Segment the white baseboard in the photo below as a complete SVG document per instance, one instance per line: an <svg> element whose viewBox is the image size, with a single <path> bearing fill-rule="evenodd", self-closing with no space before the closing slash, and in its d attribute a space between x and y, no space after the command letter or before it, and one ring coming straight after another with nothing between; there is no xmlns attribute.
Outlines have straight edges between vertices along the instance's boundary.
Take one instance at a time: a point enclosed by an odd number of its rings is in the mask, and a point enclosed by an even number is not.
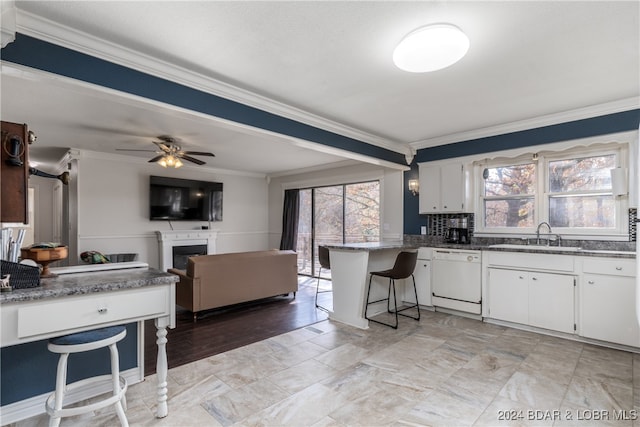
<svg viewBox="0 0 640 427"><path fill-rule="evenodd" d="M1 407L0 414L0 425L3 426L46 413L45 407L45 403L50 393L46 393L41 395L33 397L7 405ZM69 393L65 398L65 404L75 403L107 392L111 390L110 384L93 384L83 388L79 388ZM133 384L141 382L144 378L142 376L142 371L138 366L125 371L121 372L121 376L125 378L129 386Z"/></svg>

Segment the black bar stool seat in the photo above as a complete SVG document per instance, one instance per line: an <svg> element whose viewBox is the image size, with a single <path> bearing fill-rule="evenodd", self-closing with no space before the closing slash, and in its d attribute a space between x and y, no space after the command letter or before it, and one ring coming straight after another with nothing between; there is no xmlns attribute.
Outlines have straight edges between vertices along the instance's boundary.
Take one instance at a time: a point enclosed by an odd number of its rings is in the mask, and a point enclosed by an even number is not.
<svg viewBox="0 0 640 427"><path fill-rule="evenodd" d="M416 320L420 320L420 311L415 280L413 273L417 262L417 252L411 252L403 251L397 255L393 268L381 271L370 272L370 278L368 286L364 317L370 321L388 326L398 329L398 314ZM395 280L401 280L412 277L416 304L398 309L396 295ZM368 305L387 300L387 311L395 315L395 324L391 324L376 320L368 317ZM373 301L369 301L371 288L371 283L374 276L389 278L389 287L387 299L385 298ZM413 308L417 308L417 316L415 317L401 312ZM392 288L393 290L394 310L392 310L390 305Z"/></svg>

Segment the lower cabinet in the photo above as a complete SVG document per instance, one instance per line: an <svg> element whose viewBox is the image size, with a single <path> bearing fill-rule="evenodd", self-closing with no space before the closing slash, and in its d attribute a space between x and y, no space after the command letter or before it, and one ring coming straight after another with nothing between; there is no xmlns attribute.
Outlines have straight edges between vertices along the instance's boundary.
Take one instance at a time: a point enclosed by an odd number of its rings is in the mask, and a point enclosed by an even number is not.
<svg viewBox="0 0 640 427"><path fill-rule="evenodd" d="M529 285L528 272L494 268L489 268L489 316L492 318L517 323L524 324L528 324L528 289Z"/></svg>
<svg viewBox="0 0 640 427"><path fill-rule="evenodd" d="M590 259L584 266L584 272L581 285L581 311L580 334L585 337L631 346L640 347L640 330L636 316L635 300L636 296L635 273L635 260Z"/></svg>
<svg viewBox="0 0 640 427"><path fill-rule="evenodd" d="M575 333L575 306L574 302L575 276L558 274L535 272L530 273L529 292L529 324L538 327L572 334Z"/></svg>
<svg viewBox="0 0 640 427"><path fill-rule="evenodd" d="M489 316L495 319L518 323L566 333L574 333L575 318L574 299L575 277L571 275L493 268L489 268Z"/></svg>

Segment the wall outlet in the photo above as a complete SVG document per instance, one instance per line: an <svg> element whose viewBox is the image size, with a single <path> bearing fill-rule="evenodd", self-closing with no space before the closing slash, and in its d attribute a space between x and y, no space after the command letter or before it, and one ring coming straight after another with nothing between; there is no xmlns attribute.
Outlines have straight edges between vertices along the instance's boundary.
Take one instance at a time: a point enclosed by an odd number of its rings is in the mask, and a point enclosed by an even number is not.
<svg viewBox="0 0 640 427"><path fill-rule="evenodd" d="M425 226L421 226L421 235L426 235L427 233L427 227Z"/></svg>

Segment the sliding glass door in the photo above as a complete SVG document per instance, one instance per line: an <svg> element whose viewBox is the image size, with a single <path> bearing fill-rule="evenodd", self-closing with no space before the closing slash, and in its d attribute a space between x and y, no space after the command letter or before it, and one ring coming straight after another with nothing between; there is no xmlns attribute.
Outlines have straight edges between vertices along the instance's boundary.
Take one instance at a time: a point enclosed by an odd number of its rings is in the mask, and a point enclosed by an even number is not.
<svg viewBox="0 0 640 427"><path fill-rule="evenodd" d="M317 276L320 269L318 258L318 246L326 244L378 241L380 236L380 193L378 180L370 182L313 188L300 190L300 204L297 248L298 252L298 273L306 275ZM330 278L330 273L322 270L322 278Z"/></svg>

